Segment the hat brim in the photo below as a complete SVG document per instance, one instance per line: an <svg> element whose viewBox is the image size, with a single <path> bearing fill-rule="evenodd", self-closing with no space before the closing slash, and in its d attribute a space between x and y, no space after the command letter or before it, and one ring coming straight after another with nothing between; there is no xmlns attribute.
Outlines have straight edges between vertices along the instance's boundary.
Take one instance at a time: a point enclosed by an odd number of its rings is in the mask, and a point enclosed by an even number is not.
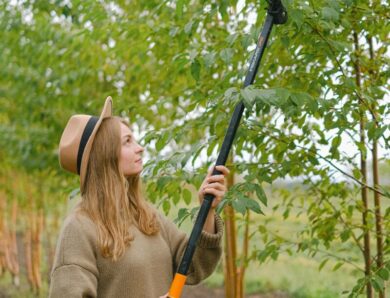
<svg viewBox="0 0 390 298"><path fill-rule="evenodd" d="M90 136L84 149L84 150L81 162L80 171L80 186L81 190L83 189L86 173L89 157L93 142L93 141L98 130L103 120L104 119L112 116L112 97L108 96L105 101L104 107L98 120Z"/></svg>

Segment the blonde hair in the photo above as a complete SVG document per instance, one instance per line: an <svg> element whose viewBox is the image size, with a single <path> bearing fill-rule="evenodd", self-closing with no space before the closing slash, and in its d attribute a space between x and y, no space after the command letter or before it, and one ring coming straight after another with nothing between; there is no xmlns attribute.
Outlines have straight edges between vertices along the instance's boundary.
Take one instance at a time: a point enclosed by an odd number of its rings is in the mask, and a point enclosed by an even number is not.
<svg viewBox="0 0 390 298"><path fill-rule="evenodd" d="M141 182L139 174L127 177L124 176L119 166L119 162L121 151L121 135L120 122L130 127L128 123L119 117L110 117L103 120L95 137L91 151L87 168L85 183L82 193L82 200L78 207L78 211L83 213L90 217L92 221L96 224L98 233L98 243L103 257L112 259L114 262L123 255L133 238L130 232L130 226L133 224L137 225L138 229L147 235L153 235L159 232L159 228L156 214L141 195Z"/></svg>

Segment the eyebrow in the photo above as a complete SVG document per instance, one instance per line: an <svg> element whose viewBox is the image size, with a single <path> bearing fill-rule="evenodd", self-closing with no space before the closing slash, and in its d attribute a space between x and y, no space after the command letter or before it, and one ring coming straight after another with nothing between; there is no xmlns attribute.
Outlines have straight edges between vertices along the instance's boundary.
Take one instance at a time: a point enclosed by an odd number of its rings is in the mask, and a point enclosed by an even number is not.
<svg viewBox="0 0 390 298"><path fill-rule="evenodd" d="M132 137L134 136L131 134L127 134L125 135L121 138Z"/></svg>

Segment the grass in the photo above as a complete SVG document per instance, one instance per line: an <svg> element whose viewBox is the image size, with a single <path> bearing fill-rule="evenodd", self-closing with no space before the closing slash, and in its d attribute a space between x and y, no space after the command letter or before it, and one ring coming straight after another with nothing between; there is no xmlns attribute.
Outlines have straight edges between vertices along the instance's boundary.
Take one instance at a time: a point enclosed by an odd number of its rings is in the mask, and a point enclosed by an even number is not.
<svg viewBox="0 0 390 298"><path fill-rule="evenodd" d="M25 298L44 298L48 296L48 285L45 278L43 278L43 282L42 287L39 293L35 293L31 290L29 285L25 274L20 274L20 286L18 287L12 285L12 278L10 273L6 272L1 276L0 281L0 297Z"/></svg>

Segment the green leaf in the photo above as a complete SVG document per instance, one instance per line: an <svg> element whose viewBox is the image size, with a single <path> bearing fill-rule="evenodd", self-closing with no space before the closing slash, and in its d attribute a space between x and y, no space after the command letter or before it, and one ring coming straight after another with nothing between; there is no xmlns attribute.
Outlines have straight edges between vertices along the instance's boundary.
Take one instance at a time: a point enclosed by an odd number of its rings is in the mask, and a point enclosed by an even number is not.
<svg viewBox="0 0 390 298"><path fill-rule="evenodd" d="M359 179L361 178L361 173L360 169L356 168L353 169L353 174L354 178Z"/></svg>
<svg viewBox="0 0 390 298"><path fill-rule="evenodd" d="M177 0L176 5L176 15L180 18L182 17L183 11L183 7L185 0Z"/></svg>
<svg viewBox="0 0 390 298"><path fill-rule="evenodd" d="M225 91L224 96L228 98L229 98L235 93L237 93L237 88L233 87L229 88Z"/></svg>
<svg viewBox="0 0 390 298"><path fill-rule="evenodd" d="M226 205L229 204L230 200L229 200L225 198L223 198L221 202L218 205L216 209L217 214L220 214Z"/></svg>
<svg viewBox="0 0 390 298"><path fill-rule="evenodd" d="M375 277L371 279L372 284L376 291L378 291L378 292L383 290L384 288L384 282L382 278L378 276Z"/></svg>
<svg viewBox="0 0 390 298"><path fill-rule="evenodd" d="M171 158L172 164L176 165L179 159L180 161L181 167L184 168L190 158L192 157L193 153L192 151L189 151L184 154L177 153L173 154L176 155L174 159L172 160Z"/></svg>
<svg viewBox="0 0 390 298"><path fill-rule="evenodd" d="M268 233L268 232L267 228L263 225L259 225L258 227L258 231L263 234Z"/></svg>
<svg viewBox="0 0 390 298"><path fill-rule="evenodd" d="M310 162L314 165L318 165L320 164L317 158L314 156L310 154L307 156L307 157Z"/></svg>
<svg viewBox="0 0 390 298"><path fill-rule="evenodd" d="M193 78L197 81L199 81L200 77L200 72L201 66L198 60L199 59L196 59L192 62L191 67L191 73Z"/></svg>
<svg viewBox="0 0 390 298"><path fill-rule="evenodd" d="M305 98L302 94L296 93L291 93L290 97L293 102L299 107L302 107L305 103Z"/></svg>
<svg viewBox="0 0 390 298"><path fill-rule="evenodd" d="M188 206L191 203L192 199L192 194L189 190L185 188L185 190L184 188L182 192L184 201Z"/></svg>
<svg viewBox="0 0 390 298"><path fill-rule="evenodd" d="M339 18L339 14L334 8L328 7L324 7L323 9L322 7L321 13L322 17L327 20L333 21L337 21Z"/></svg>
<svg viewBox="0 0 390 298"><path fill-rule="evenodd" d="M226 38L226 42L227 42L229 46L232 46L233 44L236 40L239 34L235 33L236 34L231 34Z"/></svg>
<svg viewBox="0 0 390 298"><path fill-rule="evenodd" d="M212 66L213 66L215 62L216 54L215 52L211 52L206 54L203 56L204 63L204 66L208 69L212 68Z"/></svg>
<svg viewBox="0 0 390 298"><path fill-rule="evenodd" d="M287 36L282 36L281 39L281 41L284 47L287 48L289 46L290 42L290 38Z"/></svg>
<svg viewBox="0 0 390 298"><path fill-rule="evenodd" d="M341 143L341 136L337 135L339 136L335 136L337 137L333 138L332 143L332 148L333 146L336 150L337 149Z"/></svg>
<svg viewBox="0 0 390 298"><path fill-rule="evenodd" d="M349 88L350 89L355 90L357 89L356 82L352 79L348 77L346 78L345 79L345 86Z"/></svg>
<svg viewBox="0 0 390 298"><path fill-rule="evenodd" d="M240 93L242 97L243 101L245 105L248 110L251 110L253 106L256 99L256 91L252 86L248 86L245 88L240 90Z"/></svg>
<svg viewBox="0 0 390 298"><path fill-rule="evenodd" d="M191 149L192 165L194 167L195 162L197 159L197 158L205 147L206 146L201 143L198 143L192 151ZM210 138L209 141L210 142L214 141L216 139L214 138ZM183 167L186 165L182 166ZM196 153L193 153L194 152Z"/></svg>
<svg viewBox="0 0 390 298"><path fill-rule="evenodd" d="M336 271L337 270L342 266L344 265L344 262L339 262L333 267L332 271Z"/></svg>
<svg viewBox="0 0 390 298"><path fill-rule="evenodd" d="M340 237L342 241L343 242L347 241L349 238L351 234L351 231L349 230L344 230L344 231L340 233Z"/></svg>
<svg viewBox="0 0 390 298"><path fill-rule="evenodd" d="M267 198L265 193L261 185L258 184L254 184L255 189L257 197L266 207L267 205Z"/></svg>
<svg viewBox="0 0 390 298"><path fill-rule="evenodd" d="M183 223L185 219L189 217L191 213L185 208L180 208L178 213L178 217L174 220L174 223L178 224L179 226Z"/></svg>
<svg viewBox="0 0 390 298"><path fill-rule="evenodd" d="M243 36L241 40L241 44L245 51L252 43L252 38L250 34L243 34Z"/></svg>
<svg viewBox="0 0 390 298"><path fill-rule="evenodd" d="M228 5L229 4L228 0L220 0L219 3L219 11L221 15L223 20L226 21L228 20L228 15L227 11Z"/></svg>
<svg viewBox="0 0 390 298"><path fill-rule="evenodd" d="M278 105L280 106L284 105L287 101L291 94L291 93L288 89L284 88L276 88L272 90L274 91L267 94L267 93L264 94L262 98L267 99L269 103L270 102L275 101L275 97L276 97Z"/></svg>
<svg viewBox="0 0 390 298"><path fill-rule="evenodd" d="M290 208L288 208L283 212L283 216L282 214L284 220L286 220L288 217L290 212Z"/></svg>
<svg viewBox="0 0 390 298"><path fill-rule="evenodd" d="M374 121L373 121L366 123L367 135L370 140L373 140L375 135L376 125Z"/></svg>
<svg viewBox="0 0 390 298"><path fill-rule="evenodd" d="M389 280L390 274L389 275L389 270L388 270L385 268L381 268L378 272L378 274L382 279L386 281Z"/></svg>
<svg viewBox="0 0 390 298"><path fill-rule="evenodd" d="M163 176L158 179L156 185L157 183L157 189L159 190L163 190L165 187L172 179L170 176Z"/></svg>
<svg viewBox="0 0 390 298"><path fill-rule="evenodd" d="M384 125L381 127L376 127L375 134L374 133L374 138L377 140L383 136L385 132L388 128L389 126Z"/></svg>
<svg viewBox="0 0 390 298"><path fill-rule="evenodd" d="M167 214L168 214L170 210L171 205L169 201L168 200L164 200L163 204L161 205L163 205L163 209L166 215Z"/></svg>
<svg viewBox="0 0 390 298"><path fill-rule="evenodd" d="M156 149L157 151L161 151L165 146L166 145L168 140L170 136L170 132L166 131L165 132L164 131L158 140L157 139L156 145Z"/></svg>
<svg viewBox="0 0 390 298"><path fill-rule="evenodd" d="M320 263L319 267L319 271L323 270L322 269L329 260L330 259L325 259Z"/></svg>
<svg viewBox="0 0 390 298"><path fill-rule="evenodd" d="M264 214L261 209L257 201L254 200L249 198L245 198L244 200L245 202L245 206L255 212L259 214Z"/></svg>
<svg viewBox="0 0 390 298"><path fill-rule="evenodd" d="M246 206L245 202L242 201L244 200L238 199L237 200L233 200L232 203L232 207L238 212L242 213L244 215L246 212Z"/></svg>
<svg viewBox="0 0 390 298"><path fill-rule="evenodd" d="M178 192L176 191L170 191L170 192L172 195L172 200L175 206L176 205L177 205L180 200L180 196Z"/></svg>
<svg viewBox="0 0 390 298"><path fill-rule="evenodd" d="M220 57L226 64L230 64L234 53L233 49L229 48L226 48L220 51Z"/></svg>
<svg viewBox="0 0 390 298"><path fill-rule="evenodd" d="M292 9L288 12L289 14L289 18L293 21L291 22L295 23L299 31L304 21L304 17L305 19L304 13L299 9Z"/></svg>

